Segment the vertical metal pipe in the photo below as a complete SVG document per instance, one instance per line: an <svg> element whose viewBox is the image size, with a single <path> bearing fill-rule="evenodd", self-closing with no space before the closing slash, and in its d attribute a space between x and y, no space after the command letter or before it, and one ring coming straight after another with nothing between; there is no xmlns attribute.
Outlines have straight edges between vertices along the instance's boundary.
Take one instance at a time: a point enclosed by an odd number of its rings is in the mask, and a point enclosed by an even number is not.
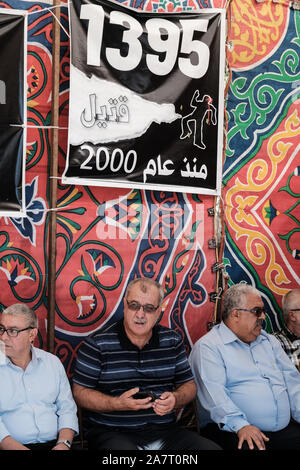
<svg viewBox="0 0 300 470"><path fill-rule="evenodd" d="M58 7L53 9L54 14L52 24L52 94L51 117L51 126L53 126L51 130L51 150L49 166L50 170L50 192L49 196L50 208L55 209L57 204L57 187L58 165L58 138L59 134L58 130L59 122L59 82L60 60L60 9L58 0L54 0L53 5ZM48 304L47 339L47 350L53 353L55 345L55 304L56 282L56 210L51 210L49 216L49 228L48 251Z"/></svg>

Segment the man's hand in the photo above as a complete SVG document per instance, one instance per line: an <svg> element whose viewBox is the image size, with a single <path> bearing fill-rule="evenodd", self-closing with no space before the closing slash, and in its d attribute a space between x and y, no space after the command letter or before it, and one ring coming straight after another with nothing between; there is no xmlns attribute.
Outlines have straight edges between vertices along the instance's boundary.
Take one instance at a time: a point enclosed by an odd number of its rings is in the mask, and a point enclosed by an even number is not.
<svg viewBox="0 0 300 470"><path fill-rule="evenodd" d="M71 449L66 445L62 443L58 444L57 444L51 449L54 450L61 450L66 451L67 449L67 451Z"/></svg>
<svg viewBox="0 0 300 470"><path fill-rule="evenodd" d="M145 398L141 399L137 399L133 398L133 395L139 391L139 388L134 388L125 392L121 395L118 397L114 397L115 400L118 400L118 409L123 410L134 410L147 409L151 408L153 404L151 403L152 398L150 397Z"/></svg>
<svg viewBox="0 0 300 470"><path fill-rule="evenodd" d="M128 390L119 396L114 396L108 395L96 390L86 388L77 384L73 384L73 394L78 405L87 409L99 412L107 412L123 411L144 409L151 408L153 403L151 403L151 396L144 399L134 399L133 395L139 391L138 387Z"/></svg>
<svg viewBox="0 0 300 470"><path fill-rule="evenodd" d="M266 441L269 441L269 439L260 429L255 426L250 425L246 425L237 432L237 433L239 440L238 445L238 449L241 449L242 445L244 441L247 441L249 449L252 450L254 449L254 442L259 450L264 450L266 449L265 444Z"/></svg>
<svg viewBox="0 0 300 470"><path fill-rule="evenodd" d="M161 416L162 416L169 413L175 408L176 400L175 395L171 392L164 392L160 397L160 398L155 400L153 406L155 413Z"/></svg>

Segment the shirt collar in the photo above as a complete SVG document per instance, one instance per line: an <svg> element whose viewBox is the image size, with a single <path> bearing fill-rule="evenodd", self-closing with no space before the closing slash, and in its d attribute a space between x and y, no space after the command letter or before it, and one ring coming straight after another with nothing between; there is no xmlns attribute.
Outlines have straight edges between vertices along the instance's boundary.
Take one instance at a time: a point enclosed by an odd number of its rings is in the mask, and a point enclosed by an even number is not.
<svg viewBox="0 0 300 470"><path fill-rule="evenodd" d="M123 320L123 319L117 323L117 328L119 340L122 347L123 348L129 350L140 350L136 345L131 342L127 335L125 331ZM152 335L148 342L141 350L145 350L150 349L155 347L159 347L159 342L158 325L155 325L152 330Z"/></svg>
<svg viewBox="0 0 300 470"><path fill-rule="evenodd" d="M224 343L225 344L227 344L236 341L237 341L244 344L247 344L240 340L234 332L228 327L226 325L224 322L221 322L219 330ZM266 339L266 333L263 329L260 334L253 342L252 340L251 345L257 344L258 343Z"/></svg>
<svg viewBox="0 0 300 470"><path fill-rule="evenodd" d="M232 330L226 326L226 325L223 321L220 323L219 330L220 334L224 343L225 344L233 342L237 340L238 340L238 338Z"/></svg>
<svg viewBox="0 0 300 470"><path fill-rule="evenodd" d="M38 363L36 362L42 360L42 356L41 351L39 348L34 348L36 347L31 346L31 355L32 355L30 363L34 366ZM0 353L0 366L3 365L13 364L9 358L5 353L1 352Z"/></svg>
<svg viewBox="0 0 300 470"><path fill-rule="evenodd" d="M31 362L33 366L37 363L37 361L43 360L42 359L41 353L39 348L34 348L36 347L31 346L31 353L32 355Z"/></svg>

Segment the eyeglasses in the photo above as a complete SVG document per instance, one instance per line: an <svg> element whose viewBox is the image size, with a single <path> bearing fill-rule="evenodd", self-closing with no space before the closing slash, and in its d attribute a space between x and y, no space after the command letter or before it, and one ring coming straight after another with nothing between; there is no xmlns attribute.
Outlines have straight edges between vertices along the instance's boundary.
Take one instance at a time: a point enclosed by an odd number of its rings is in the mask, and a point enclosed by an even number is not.
<svg viewBox="0 0 300 470"><path fill-rule="evenodd" d="M265 307L255 307L251 309L240 308L236 308L236 310L243 311L247 311L251 313L252 313L258 317L262 316L261 315L266 313L266 311Z"/></svg>
<svg viewBox="0 0 300 470"><path fill-rule="evenodd" d="M145 313L153 313L160 307L158 306L154 306L151 304L142 305L139 303L135 301L129 301L126 299L127 304L129 309L135 311L139 311L141 307Z"/></svg>
<svg viewBox="0 0 300 470"><path fill-rule="evenodd" d="M0 327L0 336L1 336L6 332L9 337L17 337L20 332L25 331L29 329L33 329L35 327L30 326L26 328L17 330L19 329L9 328L7 329L1 326Z"/></svg>
<svg viewBox="0 0 300 470"><path fill-rule="evenodd" d="M296 309L290 309L290 311L300 311L300 308Z"/></svg>

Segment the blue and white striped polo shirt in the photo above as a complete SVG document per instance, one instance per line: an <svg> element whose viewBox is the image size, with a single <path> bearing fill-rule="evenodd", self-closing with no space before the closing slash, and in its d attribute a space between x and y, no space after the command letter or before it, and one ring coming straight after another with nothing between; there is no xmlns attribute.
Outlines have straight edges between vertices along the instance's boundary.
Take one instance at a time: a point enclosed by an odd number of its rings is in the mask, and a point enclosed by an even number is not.
<svg viewBox="0 0 300 470"><path fill-rule="evenodd" d="M82 344L79 350L73 380L76 384L113 396L118 396L130 389L137 387L141 390L151 391L158 395L166 391L172 391L177 386L193 379L193 375L190 368L183 342L178 333L166 327L159 325L154 326L151 339L141 350L129 340L125 332L122 320L109 326L105 326L87 338ZM93 423L110 426L132 428L138 428L146 426L173 422L175 418L175 411L163 416L159 416L151 409L135 411L101 412L85 411L85 416Z"/></svg>

